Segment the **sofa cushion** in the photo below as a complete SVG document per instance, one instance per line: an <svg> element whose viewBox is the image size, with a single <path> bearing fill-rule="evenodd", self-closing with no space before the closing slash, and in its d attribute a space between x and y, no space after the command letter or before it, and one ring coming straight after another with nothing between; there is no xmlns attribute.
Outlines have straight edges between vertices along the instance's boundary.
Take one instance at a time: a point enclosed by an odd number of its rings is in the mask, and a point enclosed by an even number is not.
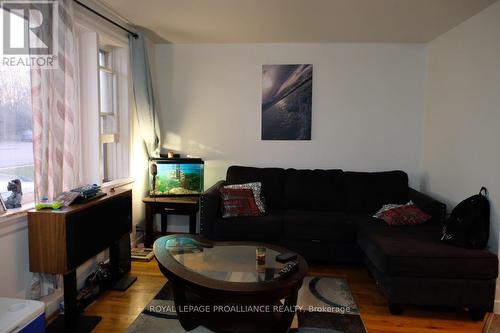
<svg viewBox="0 0 500 333"><path fill-rule="evenodd" d="M280 212L276 212L254 217L221 218L219 218L214 221L214 236L216 240L226 240L237 241L241 240L264 241L268 241L277 240L282 238L282 217Z"/></svg>
<svg viewBox="0 0 500 333"><path fill-rule="evenodd" d="M322 210L341 211L345 209L345 193L344 186L343 171L338 169L330 170L304 170L288 169L285 171L284 192L284 208L298 210Z"/></svg>
<svg viewBox="0 0 500 333"><path fill-rule="evenodd" d="M498 273L498 261L497 256L485 250L478 250L462 248L446 244L440 241L441 232L440 226L426 224L415 226L408 226L396 228L392 228L381 221L367 216L363 217L357 216L358 226L358 243L370 262L379 270L390 276L465 279L489 279L496 278Z"/></svg>
<svg viewBox="0 0 500 333"><path fill-rule="evenodd" d="M296 240L314 240L335 242L348 243L354 243L356 239L356 225L345 213L341 212L300 211L293 210L288 210L283 212L283 226L285 239Z"/></svg>
<svg viewBox="0 0 500 333"><path fill-rule="evenodd" d="M385 204L403 204L408 202L408 195L409 191L408 184L408 177L406 173L402 171L390 171L386 172L344 172L344 176L347 195L347 201L348 211L353 212L364 212L373 214Z"/></svg>
<svg viewBox="0 0 500 333"><path fill-rule="evenodd" d="M239 184L255 182L262 182L262 193L264 197L266 206L271 209L282 208L282 203L284 175L284 169L278 168L262 168L238 166L230 166L227 171L227 175L226 179L228 184Z"/></svg>

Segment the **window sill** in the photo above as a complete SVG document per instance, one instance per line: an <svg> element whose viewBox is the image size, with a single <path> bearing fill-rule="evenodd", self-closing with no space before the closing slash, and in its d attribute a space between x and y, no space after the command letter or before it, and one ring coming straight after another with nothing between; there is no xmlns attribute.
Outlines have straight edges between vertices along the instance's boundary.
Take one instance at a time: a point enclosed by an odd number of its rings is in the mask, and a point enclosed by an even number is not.
<svg viewBox="0 0 500 333"><path fill-rule="evenodd" d="M9 209L5 212L0 214L0 224L7 223L18 219L21 217L27 216L27 212L35 207L35 203L34 202L30 202L22 205L22 207L14 209Z"/></svg>
<svg viewBox="0 0 500 333"><path fill-rule="evenodd" d="M123 179L119 179L107 182L102 184L101 188L106 188L113 189L121 187L128 186L134 183L134 179L130 178L121 178Z"/></svg>
<svg viewBox="0 0 500 333"><path fill-rule="evenodd" d="M10 221L13 221L26 216L28 211L35 208L35 202L23 203L22 207L14 209L10 209L0 214L0 224L7 223ZM126 178L124 179L120 179L113 181L107 182L102 185L103 188L109 188L114 189L119 187L128 186L134 183L134 180L131 178Z"/></svg>
<svg viewBox="0 0 500 333"><path fill-rule="evenodd" d="M22 205L22 207L13 209L9 209L0 215L0 222L4 220L5 219L15 218L24 215L26 215L27 211L34 209L35 205L35 203L34 202L30 202Z"/></svg>

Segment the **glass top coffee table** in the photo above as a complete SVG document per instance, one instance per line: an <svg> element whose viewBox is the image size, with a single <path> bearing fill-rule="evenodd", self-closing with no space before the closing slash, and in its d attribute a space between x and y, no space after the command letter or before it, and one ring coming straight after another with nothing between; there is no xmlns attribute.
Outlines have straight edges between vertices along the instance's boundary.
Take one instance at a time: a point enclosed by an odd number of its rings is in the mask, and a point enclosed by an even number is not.
<svg viewBox="0 0 500 333"><path fill-rule="evenodd" d="M276 256L291 251L274 245L249 242L212 242L193 235L170 235L158 239L154 244L154 252L161 271L171 283L175 304L181 325L188 331L202 324L216 332L287 332L293 319L298 292L308 269L305 259L298 254L295 260L299 263L296 270L283 276L278 273L286 264L276 261ZM265 250L265 259L257 263L256 256L257 248L260 255Z"/></svg>

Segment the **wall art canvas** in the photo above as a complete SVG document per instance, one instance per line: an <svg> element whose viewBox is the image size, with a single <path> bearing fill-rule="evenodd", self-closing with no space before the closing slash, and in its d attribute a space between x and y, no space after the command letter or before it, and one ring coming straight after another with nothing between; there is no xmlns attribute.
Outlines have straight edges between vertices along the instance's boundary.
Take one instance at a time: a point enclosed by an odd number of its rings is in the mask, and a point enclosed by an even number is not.
<svg viewBox="0 0 500 333"><path fill-rule="evenodd" d="M262 65L262 117L261 140L311 140L312 87L313 67L311 64L286 64L282 65Z"/></svg>

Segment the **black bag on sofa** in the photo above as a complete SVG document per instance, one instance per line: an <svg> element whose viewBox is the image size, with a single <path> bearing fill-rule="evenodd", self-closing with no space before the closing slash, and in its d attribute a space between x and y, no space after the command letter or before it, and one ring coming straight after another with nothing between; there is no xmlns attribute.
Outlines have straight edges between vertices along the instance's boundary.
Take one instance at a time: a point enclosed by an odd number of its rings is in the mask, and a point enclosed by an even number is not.
<svg viewBox="0 0 500 333"><path fill-rule="evenodd" d="M479 193L464 200L457 205L452 211L450 216L446 221L443 228L443 233L442 240L453 245L470 248L481 249L486 247L489 238L490 220L490 204L487 195L488 193L486 188L482 187Z"/></svg>

